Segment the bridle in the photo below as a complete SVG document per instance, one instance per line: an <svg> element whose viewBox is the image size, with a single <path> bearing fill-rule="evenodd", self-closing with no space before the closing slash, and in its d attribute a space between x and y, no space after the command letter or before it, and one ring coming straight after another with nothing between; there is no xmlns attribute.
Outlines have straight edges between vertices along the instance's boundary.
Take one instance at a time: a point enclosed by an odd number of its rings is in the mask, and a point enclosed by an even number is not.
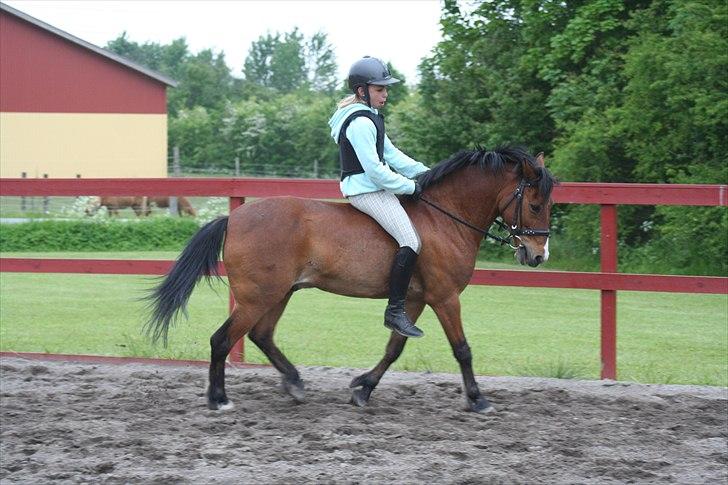
<svg viewBox="0 0 728 485"><path fill-rule="evenodd" d="M508 236L504 238L490 233L490 227L482 229L466 221L451 213L434 203L420 196L419 200L427 204L456 221L474 230L479 233L484 237L489 237L501 243L501 245L507 244L514 250L522 246L521 236L549 237L550 230L523 228L521 224L523 205L523 197L526 188L535 186L536 181L532 181L522 178L510 199L500 213L503 214L514 201L516 202L515 213L515 220L513 224L508 225L501 220L496 219L494 223L504 230L508 232Z"/></svg>

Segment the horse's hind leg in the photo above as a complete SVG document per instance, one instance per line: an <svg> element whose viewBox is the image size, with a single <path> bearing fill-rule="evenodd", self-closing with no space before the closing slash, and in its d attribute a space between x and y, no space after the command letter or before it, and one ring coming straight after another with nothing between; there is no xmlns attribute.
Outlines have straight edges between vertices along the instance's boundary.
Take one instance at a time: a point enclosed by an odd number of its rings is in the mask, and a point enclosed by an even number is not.
<svg viewBox="0 0 728 485"><path fill-rule="evenodd" d="M370 371L355 378L350 384L350 388L355 388L360 387L360 389L355 389L352 393L351 403L357 406L363 407L368 403L371 393L378 384L384 374L392 363L396 361L403 351L407 338L393 331L387 344L384 356L380 362ZM406 311L414 324L424 309L424 303L408 301Z"/></svg>
<svg viewBox="0 0 728 485"><path fill-rule="evenodd" d="M257 345L266 356L274 367L283 375L282 388L298 402L303 402L305 398L305 392L304 385L297 370L274 343L273 336L276 325L282 314L289 300L292 293L289 293L278 305L269 310L252 329L249 334L250 340Z"/></svg>
<svg viewBox="0 0 728 485"><path fill-rule="evenodd" d="M228 332L235 316L231 315L217 331L212 336L210 340L211 348L211 361L209 371L209 381L207 393L208 408L214 410L231 408L232 404L227 398L225 391L225 360L233 344L229 342Z"/></svg>
<svg viewBox="0 0 728 485"><path fill-rule="evenodd" d="M245 312L241 306L236 306L235 310L225 322L212 336L210 340L211 348L211 359L209 371L209 385L207 393L208 408L215 410L230 409L233 405L227 398L225 391L225 361L234 343L244 336L259 319L261 314L254 310Z"/></svg>

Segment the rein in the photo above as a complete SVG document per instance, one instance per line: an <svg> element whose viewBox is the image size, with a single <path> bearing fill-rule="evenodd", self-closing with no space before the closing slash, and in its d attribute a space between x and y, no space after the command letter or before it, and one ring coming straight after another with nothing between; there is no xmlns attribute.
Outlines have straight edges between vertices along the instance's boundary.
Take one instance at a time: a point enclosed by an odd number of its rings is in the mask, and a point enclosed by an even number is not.
<svg viewBox="0 0 728 485"><path fill-rule="evenodd" d="M521 228L521 216L524 191L526 187L530 187L534 184L522 178L519 184L509 201L502 211L504 211L516 200L516 223L510 226L497 219L493 222L498 225L502 230L508 231L509 235L505 238L490 233L490 227L482 229L462 219L436 204L420 196L419 200L429 205L459 223L479 233L484 237L489 237L502 245L507 244L513 249L518 249L521 245L520 236L540 236L549 237L550 230L541 230L525 228ZM514 246L511 242L517 242L518 246Z"/></svg>

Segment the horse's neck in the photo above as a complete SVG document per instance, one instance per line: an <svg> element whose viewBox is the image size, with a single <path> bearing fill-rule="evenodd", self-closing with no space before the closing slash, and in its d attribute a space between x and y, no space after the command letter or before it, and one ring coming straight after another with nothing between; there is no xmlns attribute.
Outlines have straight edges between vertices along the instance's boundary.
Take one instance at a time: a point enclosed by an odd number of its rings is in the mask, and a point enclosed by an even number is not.
<svg viewBox="0 0 728 485"><path fill-rule="evenodd" d="M495 174L475 166L472 166L451 174L441 182L428 189L428 197L453 214L479 228L486 229L492 224L498 214L497 202L499 193L509 178L506 174ZM465 233L477 251L483 235L466 227Z"/></svg>

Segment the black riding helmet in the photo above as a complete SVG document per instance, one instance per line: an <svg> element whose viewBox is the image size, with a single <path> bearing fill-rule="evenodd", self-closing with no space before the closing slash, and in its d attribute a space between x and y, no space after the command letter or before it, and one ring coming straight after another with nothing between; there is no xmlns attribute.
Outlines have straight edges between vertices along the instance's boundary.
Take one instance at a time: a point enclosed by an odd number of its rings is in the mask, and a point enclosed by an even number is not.
<svg viewBox="0 0 728 485"><path fill-rule="evenodd" d="M356 94L359 86L364 87L364 99L371 108L367 85L373 85L386 86L400 82L400 80L392 77L385 63L379 59L365 55L363 58L355 62L350 68L348 78L348 84L351 90Z"/></svg>

